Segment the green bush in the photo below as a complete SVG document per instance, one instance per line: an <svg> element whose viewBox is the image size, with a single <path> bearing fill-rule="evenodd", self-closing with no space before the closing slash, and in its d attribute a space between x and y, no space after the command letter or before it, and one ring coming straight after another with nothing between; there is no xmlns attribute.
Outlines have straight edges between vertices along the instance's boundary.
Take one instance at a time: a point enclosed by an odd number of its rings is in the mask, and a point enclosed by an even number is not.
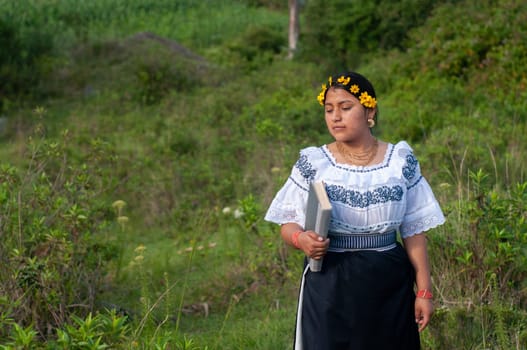
<svg viewBox="0 0 527 350"><path fill-rule="evenodd" d="M446 225L429 236L430 254L435 287L438 292L439 309L432 322L431 337L434 348L470 348L481 346L504 349L521 348L525 347L527 330L525 327L527 298L527 223L525 217L527 201L527 183L520 183L505 192L498 191L485 173L480 171L470 173L470 183L453 186L443 186L443 191L450 190L459 196L458 202L444 207L448 219Z"/></svg>
<svg viewBox="0 0 527 350"><path fill-rule="evenodd" d="M411 54L403 68L409 75L414 76L424 73L463 79L477 79L481 83L480 77L495 78L494 71L498 70L502 73L506 70L515 77L526 68L522 64L511 66L512 61L519 63L525 60L525 49L520 39L526 31L525 16L526 4L522 2L503 0L498 5L493 1L483 1L479 2L465 1L458 3L446 4L438 8L428 20L425 25L412 31L411 36L415 44L410 49ZM517 79L504 79L502 74L499 80L502 84L509 84ZM493 92L495 88L501 88L501 86L488 86ZM447 17L451 19L447 22L443 21ZM492 83L498 83L498 79Z"/></svg>
<svg viewBox="0 0 527 350"><path fill-rule="evenodd" d="M224 66L231 67L239 73L246 73L251 71L258 70L270 65L284 52L287 45L285 31L281 28L275 28L267 26L259 26L251 25L232 40L226 43L220 49L209 51L209 57L219 62Z"/></svg>
<svg viewBox="0 0 527 350"><path fill-rule="evenodd" d="M152 38L146 37L146 42L129 49L130 53L135 59L132 61L135 78L132 82L131 90L135 95L135 99L144 104L149 105L158 103L171 92L182 93L187 94L207 82L211 84L214 79L207 64L199 57L193 58L185 57L185 54L170 47L170 42L163 45L154 41L156 37L154 35Z"/></svg>
<svg viewBox="0 0 527 350"><path fill-rule="evenodd" d="M68 133L64 132L62 139L41 137L38 132L29 140L26 165L20 169L6 163L0 166L0 234L3 238L0 244L0 255L2 262L0 290L5 299L0 308L0 313L21 327L33 326L40 337L53 336L53 329L68 323L72 314L84 315L94 310L103 279L108 267L107 262L117 256L116 247L110 242L103 242L102 235L114 217L109 205L100 199L100 193L113 189L114 180L101 177L100 170L113 162L114 155L95 139L82 155L76 154L80 161L75 161L68 140ZM12 330L13 324L8 322L0 327L0 337L4 337Z"/></svg>
<svg viewBox="0 0 527 350"><path fill-rule="evenodd" d="M410 30L423 24L434 7L448 1L434 0L376 1L372 0L357 2L352 2L341 0L329 2L318 0L307 1L303 14L303 21L301 27L300 51L303 58L321 63L323 69L333 71L336 67L340 69L354 69L364 62L363 57L375 54L382 50L399 49L405 50L410 43L407 38Z"/></svg>
<svg viewBox="0 0 527 350"><path fill-rule="evenodd" d="M10 17L4 12L0 17L0 113L10 106L9 100L16 100L21 96L28 95L35 92L35 88L40 82L47 72L46 65L48 60L54 49L52 36L50 31L44 27L41 21L24 28L20 24L16 18Z"/></svg>

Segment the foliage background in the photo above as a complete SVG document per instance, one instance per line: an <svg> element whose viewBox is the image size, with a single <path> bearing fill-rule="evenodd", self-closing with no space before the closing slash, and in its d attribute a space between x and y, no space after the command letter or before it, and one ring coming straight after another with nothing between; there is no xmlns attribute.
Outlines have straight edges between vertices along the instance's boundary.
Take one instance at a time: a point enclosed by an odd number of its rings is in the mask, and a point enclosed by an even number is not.
<svg viewBox="0 0 527 350"><path fill-rule="evenodd" d="M302 256L284 247L274 226L262 221L267 206L288 175L301 147L330 142L315 98L321 83L335 70L358 69L373 81L379 97L380 115L377 136L391 142L409 140L447 216L447 224L428 233L437 309L432 324L421 338L425 349L521 349L526 347L527 187L525 178L527 50L526 4L519 1L367 1L357 2L309 0L301 2L300 45L295 60L286 60L288 8L283 1L146 1L0 0L0 261L0 346L7 348L290 349Z"/></svg>

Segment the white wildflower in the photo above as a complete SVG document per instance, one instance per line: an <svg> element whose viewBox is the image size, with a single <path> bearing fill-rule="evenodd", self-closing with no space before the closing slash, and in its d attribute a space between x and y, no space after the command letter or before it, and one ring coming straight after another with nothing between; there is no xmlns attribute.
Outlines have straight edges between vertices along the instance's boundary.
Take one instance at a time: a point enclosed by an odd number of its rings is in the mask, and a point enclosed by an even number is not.
<svg viewBox="0 0 527 350"><path fill-rule="evenodd" d="M234 211L234 214L233 214L236 219L237 219L241 218L244 214L242 210L238 208Z"/></svg>

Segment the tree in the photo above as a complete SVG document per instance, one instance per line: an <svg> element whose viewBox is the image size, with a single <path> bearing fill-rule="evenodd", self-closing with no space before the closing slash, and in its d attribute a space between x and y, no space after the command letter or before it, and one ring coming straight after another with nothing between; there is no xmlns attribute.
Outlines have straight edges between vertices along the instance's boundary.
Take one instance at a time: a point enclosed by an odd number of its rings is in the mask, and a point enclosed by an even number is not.
<svg viewBox="0 0 527 350"><path fill-rule="evenodd" d="M293 58L297 48L297 44L299 35L299 14L298 16L299 8L299 0L289 0L289 34L288 38L289 43L288 58L291 59Z"/></svg>

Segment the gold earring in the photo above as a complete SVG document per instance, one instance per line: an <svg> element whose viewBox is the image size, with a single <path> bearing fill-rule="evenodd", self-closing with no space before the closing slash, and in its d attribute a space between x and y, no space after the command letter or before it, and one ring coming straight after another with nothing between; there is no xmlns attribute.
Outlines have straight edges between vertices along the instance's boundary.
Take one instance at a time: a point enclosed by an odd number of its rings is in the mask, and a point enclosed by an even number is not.
<svg viewBox="0 0 527 350"><path fill-rule="evenodd" d="M373 128L375 125L375 120L373 119L368 119L367 123L368 123L369 128Z"/></svg>

